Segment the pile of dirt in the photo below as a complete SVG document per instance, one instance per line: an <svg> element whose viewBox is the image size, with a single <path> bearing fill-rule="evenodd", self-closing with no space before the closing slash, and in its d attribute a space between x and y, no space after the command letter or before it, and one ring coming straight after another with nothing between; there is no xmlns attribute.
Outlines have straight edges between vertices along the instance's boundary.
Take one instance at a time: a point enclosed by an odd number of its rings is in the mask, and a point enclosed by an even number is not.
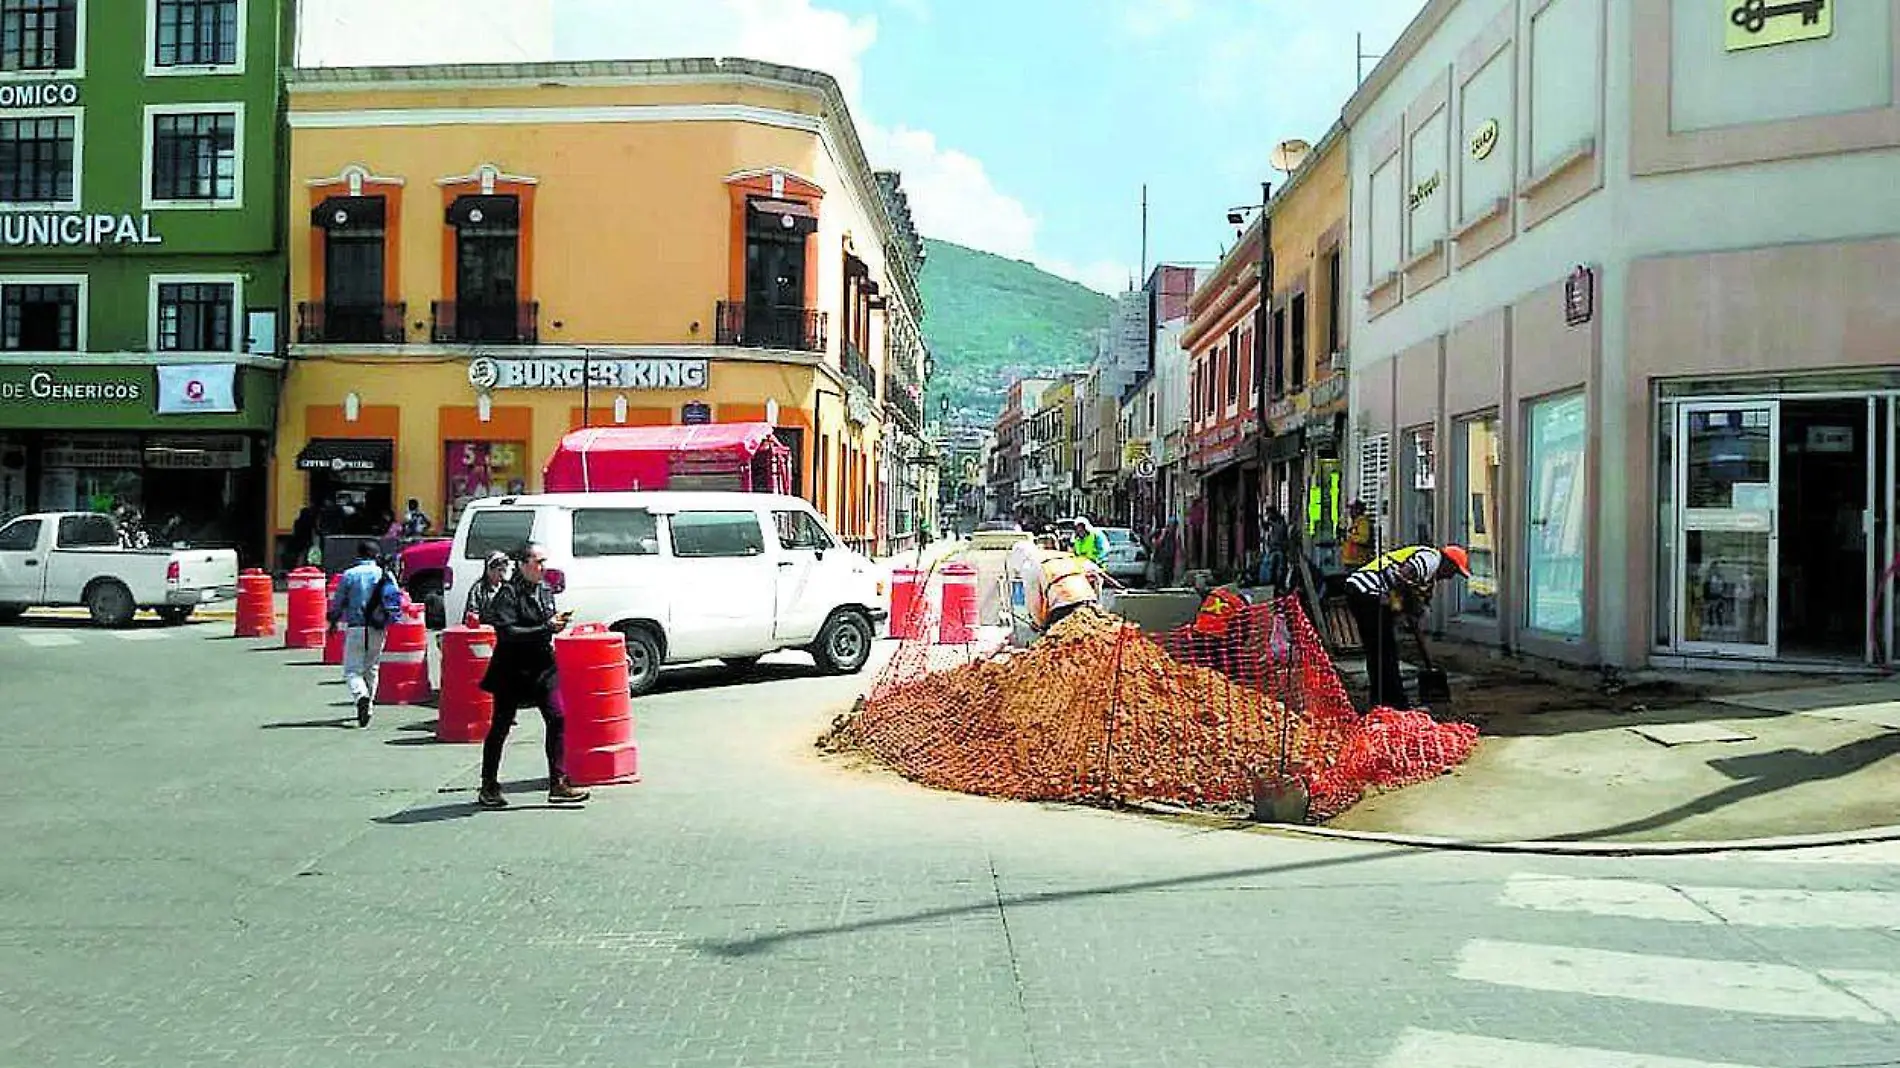
<svg viewBox="0 0 1900 1068"><path fill-rule="evenodd" d="M883 689L819 741L822 749L866 751L915 781L950 790L1018 799L1124 803L1147 800L1199 805L1251 800L1256 777L1277 769L1283 749L1298 751L1299 725L1284 706L1258 687L1239 684L1221 673L1178 660L1138 629L1104 613L1086 609L1062 621L1029 649L967 664Z"/></svg>

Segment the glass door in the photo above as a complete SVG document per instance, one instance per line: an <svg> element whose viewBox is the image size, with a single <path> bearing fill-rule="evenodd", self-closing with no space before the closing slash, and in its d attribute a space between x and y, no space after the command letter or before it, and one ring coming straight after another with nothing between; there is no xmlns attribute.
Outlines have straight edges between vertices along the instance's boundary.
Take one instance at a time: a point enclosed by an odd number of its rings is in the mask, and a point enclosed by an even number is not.
<svg viewBox="0 0 1900 1068"><path fill-rule="evenodd" d="M1774 658L1777 652L1780 419L1778 401L1680 405L1676 438L1677 516L1678 525L1677 630L1683 651Z"/></svg>
<svg viewBox="0 0 1900 1068"><path fill-rule="evenodd" d="M1580 638L1584 632L1588 518L1585 514L1587 455L1590 432L1585 394L1577 392L1537 401L1528 411L1528 502L1525 545L1526 581L1525 624L1533 630L1566 638Z"/></svg>

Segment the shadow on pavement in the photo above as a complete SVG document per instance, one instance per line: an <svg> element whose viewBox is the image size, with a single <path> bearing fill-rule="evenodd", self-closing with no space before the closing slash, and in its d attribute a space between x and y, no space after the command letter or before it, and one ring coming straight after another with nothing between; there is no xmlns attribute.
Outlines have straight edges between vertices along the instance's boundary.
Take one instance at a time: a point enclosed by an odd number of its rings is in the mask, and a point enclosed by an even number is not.
<svg viewBox="0 0 1900 1068"><path fill-rule="evenodd" d="M1595 730L1655 725L1778 718L1787 714L1708 701L1695 701L1663 708L1651 708L1638 704L1622 708L1610 706L1608 697L1574 692L1575 701L1564 708L1484 714L1475 717L1484 735L1492 737L1553 737ZM1494 687L1476 687L1467 692L1454 692L1465 708L1495 707L1510 697L1495 693Z"/></svg>
<svg viewBox="0 0 1900 1068"><path fill-rule="evenodd" d="M445 746L467 744L442 741L437 739L432 733L428 735L411 735L399 736L386 739L383 744L391 746L406 747Z"/></svg>
<svg viewBox="0 0 1900 1068"><path fill-rule="evenodd" d="M1172 889L1250 877L1284 874L1375 860L1416 852L1409 848L1402 847L1329 858L1087 888L1004 897L999 893L990 900L959 906L940 908L869 920L783 931L744 939L697 942L701 951L716 956L738 958L771 951L782 945L808 939L882 929L991 912L1001 913L1008 908L1052 904L1123 894ZM992 886L996 872L992 863Z"/></svg>
<svg viewBox="0 0 1900 1068"><path fill-rule="evenodd" d="M522 795L545 795L549 782L545 777L531 780L512 780L503 783L503 790L511 802L506 809L484 810L473 800L474 786L439 787L437 793L448 794L460 793L468 795L468 800L405 809L387 816L373 817L372 822L392 826L420 825L466 818L477 815L503 814L520 811L584 811L587 805L551 804L544 800L528 801L522 799ZM399 740L387 744L402 744Z"/></svg>
<svg viewBox="0 0 1900 1068"><path fill-rule="evenodd" d="M663 672L654 689L654 693L684 692L785 681L825 677L815 665L763 663L744 668L733 668L722 666L704 666L669 669Z"/></svg>
<svg viewBox="0 0 1900 1068"><path fill-rule="evenodd" d="M289 721L261 724L260 730L320 728L347 728L353 730L357 729L355 715L341 717L295 721Z"/></svg>
<svg viewBox="0 0 1900 1068"><path fill-rule="evenodd" d="M1792 749L1710 760L1709 767L1738 780L1736 784L1651 816L1596 830L1555 836L1556 841L1590 841L1656 830L1692 817L1716 812L1730 805L1803 784L1839 778L1863 769L1900 752L1900 733L1887 732L1818 753Z"/></svg>

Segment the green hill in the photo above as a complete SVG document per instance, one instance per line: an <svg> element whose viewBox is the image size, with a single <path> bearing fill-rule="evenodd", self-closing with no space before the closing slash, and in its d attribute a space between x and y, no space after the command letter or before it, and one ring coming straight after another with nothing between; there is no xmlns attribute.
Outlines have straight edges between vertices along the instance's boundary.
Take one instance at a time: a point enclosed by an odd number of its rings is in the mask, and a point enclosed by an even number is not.
<svg viewBox="0 0 1900 1068"><path fill-rule="evenodd" d="M936 240L926 240L927 257L919 280L926 307L923 334L936 364L926 408L935 418L939 397L949 397L954 422L989 422L1000 409L1008 383L1020 377L1084 368L1094 358L1097 333L1107 327L1113 307L1112 298L1022 262Z"/></svg>

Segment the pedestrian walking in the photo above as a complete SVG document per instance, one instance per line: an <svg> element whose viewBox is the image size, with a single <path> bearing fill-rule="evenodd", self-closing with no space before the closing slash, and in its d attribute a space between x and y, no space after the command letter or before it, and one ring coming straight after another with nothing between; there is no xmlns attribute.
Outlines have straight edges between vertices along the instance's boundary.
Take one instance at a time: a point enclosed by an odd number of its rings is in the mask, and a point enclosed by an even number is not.
<svg viewBox="0 0 1900 1068"><path fill-rule="evenodd" d="M400 536L406 540L416 540L427 536L433 529L433 521L422 509L418 499L410 497L407 501L407 508L401 524Z"/></svg>
<svg viewBox="0 0 1900 1068"><path fill-rule="evenodd" d="M1290 531L1285 517L1276 505L1269 505L1266 510L1263 537L1263 556L1260 580L1262 585L1271 588L1276 596L1286 591L1286 573L1289 561Z"/></svg>
<svg viewBox="0 0 1900 1068"><path fill-rule="evenodd" d="M545 747L549 776L549 802L560 804L584 802L590 794L572 787L563 770L564 723L553 694L555 667L552 639L568 625L572 612L557 612L553 592L545 582L546 558L544 547L531 543L522 552L513 577L496 591L489 607L489 618L496 631L496 647L480 686L495 698L491 726L484 742L479 804L485 808L501 809L508 804L500 789L499 771L503 748L521 706L531 705L541 710L545 727Z"/></svg>
<svg viewBox="0 0 1900 1068"><path fill-rule="evenodd" d="M355 700L358 727L368 727L377 682L379 665L388 625L401 614L401 591L379 559L380 548L377 542L365 539L357 545L357 562L344 573L328 607L328 623L345 627L343 675L351 695Z"/></svg>
<svg viewBox="0 0 1900 1068"><path fill-rule="evenodd" d="M1415 621L1429 605L1436 582L1470 576L1467 550L1454 544L1438 548L1413 544L1381 555L1354 571L1346 580L1348 606L1356 622L1367 658L1371 707L1409 708L1400 671L1396 622L1401 615Z"/></svg>
<svg viewBox="0 0 1900 1068"><path fill-rule="evenodd" d="M508 581L512 573L512 562L507 553L497 550L489 553L486 559L484 572L470 591L465 604L464 621L466 626L472 627L491 624L490 611L495 595Z"/></svg>

